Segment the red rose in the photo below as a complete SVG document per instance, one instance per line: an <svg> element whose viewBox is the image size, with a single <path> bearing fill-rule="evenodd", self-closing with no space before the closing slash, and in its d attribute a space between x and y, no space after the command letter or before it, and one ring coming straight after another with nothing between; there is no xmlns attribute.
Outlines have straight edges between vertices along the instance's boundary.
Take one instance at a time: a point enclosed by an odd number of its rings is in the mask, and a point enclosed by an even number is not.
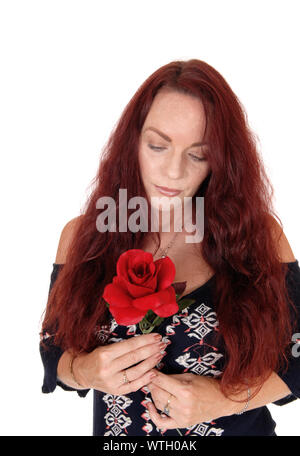
<svg viewBox="0 0 300 456"><path fill-rule="evenodd" d="M109 305L109 309L118 324L126 326L140 322L150 309L158 316L163 318L175 314L179 309L176 299L175 288L171 285L175 277L176 272L174 263L167 257L153 261L152 254L139 249L131 249L120 255L117 264L117 276L114 277L112 283L107 285L104 290L103 297Z"/></svg>

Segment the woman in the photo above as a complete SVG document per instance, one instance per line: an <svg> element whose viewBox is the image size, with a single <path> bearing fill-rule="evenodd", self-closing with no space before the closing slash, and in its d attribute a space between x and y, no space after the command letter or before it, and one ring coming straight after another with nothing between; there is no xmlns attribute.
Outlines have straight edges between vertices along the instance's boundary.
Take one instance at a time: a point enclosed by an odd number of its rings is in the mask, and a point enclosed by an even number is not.
<svg viewBox="0 0 300 456"><path fill-rule="evenodd" d="M300 274L299 265L279 224L273 215L272 189L260 158L242 106L223 77L203 60L173 61L160 68L145 81L128 104L108 142L102 156L93 191L81 215L67 223L62 232L53 269L46 312L42 327L40 348L45 370L43 393L53 392L57 384L66 390L76 390L83 398L90 389L94 390L94 435L275 435L275 424L265 404L274 403L282 405L300 397L300 367L295 336L300 330L298 310L300 306ZM108 309L103 296L104 289L112 282L120 255L131 249L143 250L147 265L163 257L171 259L176 269L175 282L187 282L182 296L195 300L189 307L167 318L151 334L142 334L138 324L119 325ZM191 197L193 222L200 213L195 198L204 197L204 230L201 242L186 242L188 231L184 225L179 233L171 222L178 221L178 214L172 206L169 210L171 220L169 232L159 220L159 231L99 231L97 223L99 198L110 195L116 203L116 213L125 206L119 202L118 189L127 189L127 199L137 196L144 197L156 214L169 211L153 202L153 197L165 197L183 204L185 197ZM169 193L162 187L178 191ZM132 211L128 208L127 221Z"/></svg>

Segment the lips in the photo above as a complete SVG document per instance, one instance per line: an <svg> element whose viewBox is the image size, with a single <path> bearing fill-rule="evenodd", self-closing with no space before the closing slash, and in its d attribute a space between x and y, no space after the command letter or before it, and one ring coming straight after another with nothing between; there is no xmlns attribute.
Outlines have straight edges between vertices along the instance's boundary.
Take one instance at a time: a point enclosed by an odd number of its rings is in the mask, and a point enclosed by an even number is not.
<svg viewBox="0 0 300 456"><path fill-rule="evenodd" d="M163 187L155 185L156 188L162 193L170 196L174 196L179 194L180 192L181 194L181 190L166 188L168 187Z"/></svg>

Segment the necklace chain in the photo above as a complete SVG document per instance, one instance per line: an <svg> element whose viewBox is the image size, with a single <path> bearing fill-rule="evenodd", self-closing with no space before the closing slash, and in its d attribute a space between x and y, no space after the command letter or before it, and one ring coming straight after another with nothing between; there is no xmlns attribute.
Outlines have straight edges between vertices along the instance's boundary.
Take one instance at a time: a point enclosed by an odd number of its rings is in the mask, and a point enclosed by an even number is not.
<svg viewBox="0 0 300 456"><path fill-rule="evenodd" d="M178 232L176 232L169 244L168 244L166 248L164 248L164 249L160 247L159 249L158 248L154 254L154 256L155 256L158 250L159 250L163 253L160 256L160 258L165 258L167 255L168 250L171 248L175 241L177 236L178 235L180 231ZM183 224L181 229L182 231L183 226Z"/></svg>
<svg viewBox="0 0 300 456"><path fill-rule="evenodd" d="M168 250L169 250L174 243L179 232L177 232L171 241L165 249L159 248L159 251L160 249L162 253L161 258L165 258L167 255Z"/></svg>

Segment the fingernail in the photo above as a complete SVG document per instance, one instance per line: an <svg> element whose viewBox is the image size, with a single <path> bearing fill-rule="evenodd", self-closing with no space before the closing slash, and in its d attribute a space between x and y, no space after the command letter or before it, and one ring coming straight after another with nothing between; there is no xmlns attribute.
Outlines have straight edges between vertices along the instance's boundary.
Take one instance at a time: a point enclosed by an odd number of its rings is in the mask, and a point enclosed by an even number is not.
<svg viewBox="0 0 300 456"><path fill-rule="evenodd" d="M160 352L161 353L158 353L155 357L156 360L160 360L164 355Z"/></svg>
<svg viewBox="0 0 300 456"><path fill-rule="evenodd" d="M161 348L166 348L167 344L163 342L162 342L158 344L158 348L163 349Z"/></svg>

